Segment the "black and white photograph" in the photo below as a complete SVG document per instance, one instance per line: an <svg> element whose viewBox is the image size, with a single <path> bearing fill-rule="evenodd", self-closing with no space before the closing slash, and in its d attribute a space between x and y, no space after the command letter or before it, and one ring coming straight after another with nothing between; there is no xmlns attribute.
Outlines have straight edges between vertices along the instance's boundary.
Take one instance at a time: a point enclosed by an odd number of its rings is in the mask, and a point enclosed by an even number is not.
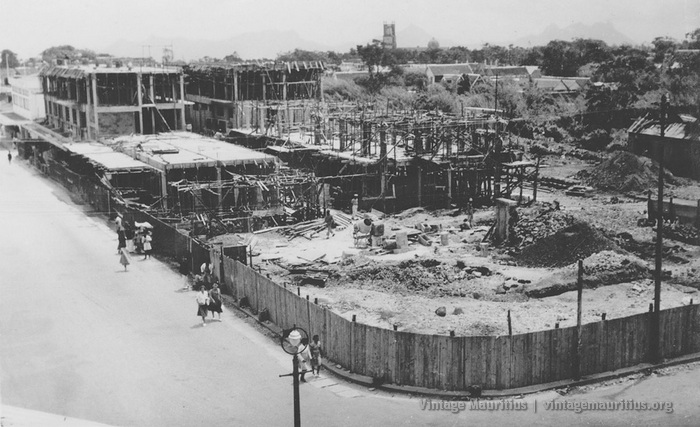
<svg viewBox="0 0 700 427"><path fill-rule="evenodd" d="M0 427L387 426L700 426L700 1L696 0L293 0L150 0L0 0L0 156L0 274Z"/></svg>

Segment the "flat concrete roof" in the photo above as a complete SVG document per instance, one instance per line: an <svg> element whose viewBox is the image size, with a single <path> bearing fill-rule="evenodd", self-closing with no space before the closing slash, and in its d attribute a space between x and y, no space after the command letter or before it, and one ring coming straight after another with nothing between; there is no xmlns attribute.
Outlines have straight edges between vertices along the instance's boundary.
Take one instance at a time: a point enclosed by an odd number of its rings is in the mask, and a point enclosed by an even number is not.
<svg viewBox="0 0 700 427"><path fill-rule="evenodd" d="M263 165L279 162L277 157L266 154L240 146L189 132L172 132L155 135L140 135L117 137L105 143L111 146L115 146L116 150L125 152L135 158L160 170L242 165L250 164Z"/></svg>
<svg viewBox="0 0 700 427"><path fill-rule="evenodd" d="M156 171L153 167L145 163L135 159L126 154L118 152L103 144L94 142L79 142L77 143L64 144L64 148L72 153L80 155L86 158L91 162L100 166L109 171L122 171L149 170Z"/></svg>

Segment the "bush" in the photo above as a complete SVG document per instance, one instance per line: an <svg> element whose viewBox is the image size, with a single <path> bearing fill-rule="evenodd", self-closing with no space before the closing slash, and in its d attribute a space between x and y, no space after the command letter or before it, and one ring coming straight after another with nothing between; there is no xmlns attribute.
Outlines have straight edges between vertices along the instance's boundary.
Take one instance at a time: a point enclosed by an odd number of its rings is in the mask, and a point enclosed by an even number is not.
<svg viewBox="0 0 700 427"><path fill-rule="evenodd" d="M598 129L594 131L586 134L585 134L580 141L580 147L592 151L599 151L603 149L611 143L613 139L608 132L602 129Z"/></svg>
<svg viewBox="0 0 700 427"><path fill-rule="evenodd" d="M323 79L324 91L324 96L333 101L354 101L362 99L365 95L365 92L363 88L354 82L338 79Z"/></svg>
<svg viewBox="0 0 700 427"><path fill-rule="evenodd" d="M448 113L456 113L460 111L456 98L450 93L440 84L431 84L425 93L420 93L416 101L416 106L418 109L431 110L436 110Z"/></svg>

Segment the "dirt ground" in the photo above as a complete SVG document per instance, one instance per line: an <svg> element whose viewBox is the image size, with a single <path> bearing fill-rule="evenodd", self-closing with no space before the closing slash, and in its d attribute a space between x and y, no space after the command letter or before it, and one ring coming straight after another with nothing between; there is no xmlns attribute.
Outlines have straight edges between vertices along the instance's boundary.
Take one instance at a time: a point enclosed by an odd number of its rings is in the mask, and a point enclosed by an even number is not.
<svg viewBox="0 0 700 427"><path fill-rule="evenodd" d="M418 207L384 218L385 234L390 240L400 230L415 230L423 224L436 231L423 234L430 242L430 246L411 241L408 251L396 254L376 248L355 247L351 227L337 229L335 235L326 240L325 231L309 238L297 237L291 239L276 231L252 235L253 265L275 281L301 287L302 296L308 295L346 318L356 315L358 322L382 327L423 333L469 335L500 335L508 333L508 314L510 310L513 334L575 325L577 304L575 287L577 276L576 259L582 258L584 267L583 323L598 321L605 312L608 320L648 311L654 295L654 229L637 225L638 219L647 217L644 191L617 192L597 189L590 198L566 196L563 190L540 188L536 203L518 208L522 233L508 246L483 248L481 242L494 220L494 208L479 207L474 214L474 227L470 230L459 230L466 214L455 210L428 211ZM700 300L700 247L665 239L661 309L684 305ZM558 157L549 157L541 175L572 179L582 170L591 171L599 164ZM700 199L700 184L684 180L679 180L667 190L679 198ZM532 266L537 259L553 261L546 265ZM447 234L448 244L442 245L441 234ZM435 313L444 306L444 317ZM619 233L628 233L626 239L620 238Z"/></svg>

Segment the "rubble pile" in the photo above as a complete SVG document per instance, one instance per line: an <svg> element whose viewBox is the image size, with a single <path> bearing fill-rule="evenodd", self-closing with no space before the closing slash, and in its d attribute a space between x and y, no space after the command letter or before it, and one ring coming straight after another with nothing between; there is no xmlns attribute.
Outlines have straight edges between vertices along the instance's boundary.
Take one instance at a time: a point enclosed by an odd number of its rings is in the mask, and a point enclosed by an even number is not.
<svg viewBox="0 0 700 427"><path fill-rule="evenodd" d="M547 237L540 239L535 243L524 248L516 258L524 265L538 267L561 267L572 263L604 250L620 250L615 243L589 224L575 219L572 224Z"/></svg>
<svg viewBox="0 0 700 427"><path fill-rule="evenodd" d="M623 192L642 192L656 187L658 176L658 165L648 158L639 156L626 151L620 151L591 169L584 169L574 176L586 184L602 189ZM675 179L670 172L665 171L665 179L667 183L674 183Z"/></svg>
<svg viewBox="0 0 700 427"><path fill-rule="evenodd" d="M700 230L690 225L678 224L672 224L674 225L664 227L662 231L665 238L667 238L678 241L698 246L700 246Z"/></svg>
<svg viewBox="0 0 700 427"><path fill-rule="evenodd" d="M415 259L392 264L379 263L371 261L353 268L349 263L339 268L338 274L329 279L333 284L347 287L349 283L358 288L369 288L399 295L414 295L418 294L433 297L455 296L462 297L471 296L470 292L466 285L469 280L490 276L494 273L488 268L481 266L468 266L458 263L452 265L433 259Z"/></svg>
<svg viewBox="0 0 700 427"><path fill-rule="evenodd" d="M650 277L650 271L648 266L645 262L633 255L611 250L604 250L583 259L583 286L588 289L633 281ZM557 295L577 289L578 275L578 263L577 261L535 284L526 286L525 293L528 297L541 298Z"/></svg>
<svg viewBox="0 0 700 427"><path fill-rule="evenodd" d="M625 232L617 234L614 238L615 243L621 248L638 256L643 259L648 260L654 259L656 252L656 243L653 241L638 241L634 239L630 233ZM680 245L668 245L664 244L662 250L662 255L663 259L676 263L683 264L690 262L680 254L687 251ZM673 238L670 234L671 231L663 230L666 238Z"/></svg>
<svg viewBox="0 0 700 427"><path fill-rule="evenodd" d="M514 232L517 237L516 241L519 248L523 248L533 244L544 238L572 225L575 221L574 217L559 210L555 210L554 206L548 203L544 203L532 208L520 209L518 213L520 219L514 227Z"/></svg>

